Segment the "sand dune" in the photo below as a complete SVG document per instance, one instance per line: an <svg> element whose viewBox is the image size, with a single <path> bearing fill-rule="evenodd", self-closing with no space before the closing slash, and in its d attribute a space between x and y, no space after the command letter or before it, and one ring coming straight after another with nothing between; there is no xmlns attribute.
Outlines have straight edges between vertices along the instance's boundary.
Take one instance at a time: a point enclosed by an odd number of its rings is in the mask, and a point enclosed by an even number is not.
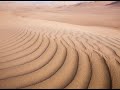
<svg viewBox="0 0 120 90"><path fill-rule="evenodd" d="M120 32L118 28L105 27L101 26L85 26L67 23L62 21L62 22L50 20L50 17L43 20L35 18L27 17L21 17L20 15L16 15L11 12L1 11L0 14L0 72L0 88L3 89L9 88L16 89L26 89L30 88L45 89L93 89L111 89L109 88L120 89ZM58 17L59 19L59 14Z"/></svg>
<svg viewBox="0 0 120 90"><path fill-rule="evenodd" d="M114 1L116 2L113 2L109 4L106 4L111 6L114 7L120 7L120 2L118 1Z"/></svg>

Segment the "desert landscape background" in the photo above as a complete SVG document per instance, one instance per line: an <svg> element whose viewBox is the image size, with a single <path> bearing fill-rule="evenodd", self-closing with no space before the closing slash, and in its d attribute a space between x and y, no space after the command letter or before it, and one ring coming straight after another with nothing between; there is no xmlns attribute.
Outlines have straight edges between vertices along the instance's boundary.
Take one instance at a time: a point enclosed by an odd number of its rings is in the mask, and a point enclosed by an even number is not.
<svg viewBox="0 0 120 90"><path fill-rule="evenodd" d="M88 2L56 1L41 2L39 1L34 2L6 1L0 1L0 89L4 88L21 89L23 88L28 89L28 88L47 89L96 89L94 88L101 89L120 89L120 1L96 1Z"/></svg>

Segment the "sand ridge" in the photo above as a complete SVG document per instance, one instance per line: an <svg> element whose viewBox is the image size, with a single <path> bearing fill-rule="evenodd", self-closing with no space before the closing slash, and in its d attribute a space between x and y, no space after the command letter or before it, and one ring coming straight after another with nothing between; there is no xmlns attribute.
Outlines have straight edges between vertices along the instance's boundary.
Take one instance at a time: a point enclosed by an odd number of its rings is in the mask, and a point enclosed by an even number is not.
<svg viewBox="0 0 120 90"><path fill-rule="evenodd" d="M52 21L42 20L38 20L29 18L15 17L10 16L3 19L5 23L0 22L1 25L1 33L6 36L0 40L0 88L38 88L42 89L47 88L53 89L72 88L85 88L83 89L90 88L107 88L105 89L114 88L120 88L120 59L120 34L118 30L110 28L100 27L81 26ZM6 23L9 28L4 29L7 31L8 29L8 34L4 33L2 29ZM11 20L11 22L7 22L7 19ZM102 32L102 30L105 31L106 32ZM13 23L16 22L17 24Z"/></svg>
<svg viewBox="0 0 120 90"><path fill-rule="evenodd" d="M14 2L0 2L0 89L61 89L119 89L120 87L120 26L120 9L118 1L108 1L110 2L102 1L98 1L81 3L70 5L65 5L57 7L55 6L51 7L51 6L44 5L37 3L38 4L33 3L25 4L16 3Z"/></svg>

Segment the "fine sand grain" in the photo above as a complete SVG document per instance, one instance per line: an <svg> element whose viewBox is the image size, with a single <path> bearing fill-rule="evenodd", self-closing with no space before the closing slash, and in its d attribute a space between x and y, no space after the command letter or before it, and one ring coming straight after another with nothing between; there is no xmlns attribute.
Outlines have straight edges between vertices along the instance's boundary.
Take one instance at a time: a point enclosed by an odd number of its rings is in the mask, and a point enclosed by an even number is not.
<svg viewBox="0 0 120 90"><path fill-rule="evenodd" d="M118 28L113 27L115 23L111 27L97 26L94 24L92 27L91 25L85 26L67 23L63 21L61 22L50 20L43 20L35 18L27 17L23 17L12 14L14 13L4 11L0 11L0 88L3 89L9 88L14 89L20 89L24 88L26 89L30 88L43 89L87 89L109 89L111 88L120 89L120 32ZM118 22L117 25L118 27Z"/></svg>

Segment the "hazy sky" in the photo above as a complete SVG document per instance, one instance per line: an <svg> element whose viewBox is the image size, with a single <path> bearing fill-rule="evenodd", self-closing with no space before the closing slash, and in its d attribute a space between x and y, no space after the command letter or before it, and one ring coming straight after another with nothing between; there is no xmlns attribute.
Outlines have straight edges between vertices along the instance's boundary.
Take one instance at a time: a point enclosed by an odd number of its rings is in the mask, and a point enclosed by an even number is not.
<svg viewBox="0 0 120 90"><path fill-rule="evenodd" d="M51 5L69 5L81 2L91 2L89 1L0 1L1 2L9 2L13 3L11 2L20 3L37 3Z"/></svg>
<svg viewBox="0 0 120 90"><path fill-rule="evenodd" d="M72 4L77 3L82 1L17 1L17 3L35 3L48 4Z"/></svg>

